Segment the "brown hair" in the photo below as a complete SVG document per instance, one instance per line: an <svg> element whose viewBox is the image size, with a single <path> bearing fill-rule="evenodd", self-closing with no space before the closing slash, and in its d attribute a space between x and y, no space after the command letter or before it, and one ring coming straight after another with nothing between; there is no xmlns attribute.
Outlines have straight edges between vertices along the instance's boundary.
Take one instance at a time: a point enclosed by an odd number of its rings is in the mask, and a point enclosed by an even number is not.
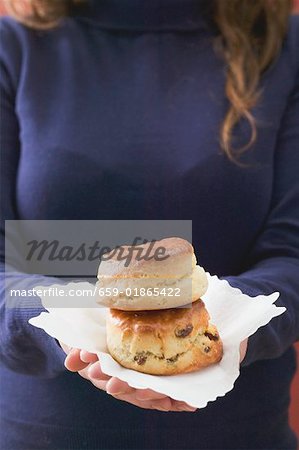
<svg viewBox="0 0 299 450"><path fill-rule="evenodd" d="M216 41L226 62L226 83L225 92L230 104L222 124L220 132L220 140L221 146L229 159L234 160L255 142L257 133L256 122L252 113L252 108L257 104L261 94L258 89L258 84L261 76L279 54L286 33L288 20L291 9L291 0L209 0L212 5L212 18L219 31L219 36ZM60 18L70 13L71 8L87 0L5 0L8 11L18 20L29 26L36 28L49 28L54 26L58 23ZM247 143L240 148L234 148L233 141L233 129L242 118L249 122L251 130L251 135Z"/></svg>

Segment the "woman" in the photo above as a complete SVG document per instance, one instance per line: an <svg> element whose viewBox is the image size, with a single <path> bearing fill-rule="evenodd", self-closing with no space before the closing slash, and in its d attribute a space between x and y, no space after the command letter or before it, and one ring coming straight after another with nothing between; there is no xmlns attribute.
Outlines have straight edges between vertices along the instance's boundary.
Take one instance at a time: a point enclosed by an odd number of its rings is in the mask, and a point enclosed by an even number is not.
<svg viewBox="0 0 299 450"><path fill-rule="evenodd" d="M9 1L7 5L15 19L3 19L1 25L2 219L193 219L193 245L204 267L250 295L279 291L281 295L277 304L286 306L287 311L254 334L249 340L240 376L231 392L199 411L150 391L132 390L124 383L104 377L94 356L73 348L65 365L83 376L68 371L64 366L65 353L55 340L27 324L27 319L41 311L39 303L34 310L5 308L2 288L1 327L2 440L4 449L192 449L296 449L296 440L288 424L289 387L295 370L293 343L299 337L299 238L298 183L299 145L299 37L298 20L290 17L289 0L139 0L56 0Z"/></svg>

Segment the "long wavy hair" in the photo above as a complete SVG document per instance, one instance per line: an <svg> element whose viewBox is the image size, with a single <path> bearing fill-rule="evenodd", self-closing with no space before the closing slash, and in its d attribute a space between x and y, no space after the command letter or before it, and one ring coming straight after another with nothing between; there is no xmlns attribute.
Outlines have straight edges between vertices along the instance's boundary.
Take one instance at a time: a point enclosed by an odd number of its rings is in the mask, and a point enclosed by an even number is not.
<svg viewBox="0 0 299 450"><path fill-rule="evenodd" d="M234 161L255 142L257 135L257 124L252 112L253 107L257 105L261 95L259 88L259 81L262 75L276 59L280 52L287 29L288 19L291 9L291 0L207 0L211 6L211 18L218 31L218 36L215 41L217 51L221 50L221 54L225 61L226 71L226 79L225 92L229 105L220 129L220 144L229 159ZM71 13L72 9L89 0L5 0L6 8L16 19L33 28L46 29L57 26L61 18ZM245 119L250 126L251 133L247 143L241 147L235 148L233 141L235 127L241 119Z"/></svg>

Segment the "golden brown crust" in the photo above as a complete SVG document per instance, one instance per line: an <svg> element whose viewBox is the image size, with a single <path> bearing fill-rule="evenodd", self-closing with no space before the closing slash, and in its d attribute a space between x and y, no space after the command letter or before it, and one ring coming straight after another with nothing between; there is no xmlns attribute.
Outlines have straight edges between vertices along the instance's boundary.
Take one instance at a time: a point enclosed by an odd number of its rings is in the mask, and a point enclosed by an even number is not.
<svg viewBox="0 0 299 450"><path fill-rule="evenodd" d="M183 328L192 325L193 327L193 332L197 333L199 328L207 328L209 317L203 302L200 298L198 301L184 307L167 309L163 310L163 314L161 310L145 311L124 311L113 309L110 310L110 320L113 325L116 326L123 331L131 331L138 334L151 333L159 333L159 335L172 333L177 328Z"/></svg>
<svg viewBox="0 0 299 450"><path fill-rule="evenodd" d="M115 249L105 254L103 262L99 265L98 278L107 276L117 278L138 277L146 275L150 276L154 275L157 277L165 277L165 275L174 276L178 273L181 274L183 269L183 274L191 272L192 266L193 246L186 240L176 237L171 237L160 240L153 243L149 242L145 244L137 245L133 247L136 251L132 254L132 258L128 266L125 265L126 259L119 260L120 252L125 257L132 248L132 246L127 246L123 245L119 251ZM159 248L163 248L165 252L164 255L160 255L161 259L154 257L155 253ZM187 268L178 268L176 262L183 260ZM147 254L147 259L139 259L137 250L141 250L143 256ZM161 258L165 256L168 256L164 259Z"/></svg>
<svg viewBox="0 0 299 450"><path fill-rule="evenodd" d="M222 343L215 327L209 324L209 316L202 301L198 300L188 308L179 308L160 311L153 311L133 313L116 310L110 310L107 316L107 345L112 356L123 366L144 373L159 375L169 375L190 372L217 362L222 358Z"/></svg>
<svg viewBox="0 0 299 450"><path fill-rule="evenodd" d="M98 272L98 291L97 302L103 306L128 311L137 311L174 308L193 302L205 294L208 284L206 273L200 266L196 265L196 258L194 254L192 245L186 240L173 237L151 243L133 247L124 246L118 251L113 251L107 254L111 258L101 262ZM165 250L164 260L157 256L153 257L158 248ZM147 260L137 258L144 257L148 249ZM127 255L131 252L128 261L124 255ZM143 254L138 253L141 248ZM122 250L125 254L119 254Z"/></svg>

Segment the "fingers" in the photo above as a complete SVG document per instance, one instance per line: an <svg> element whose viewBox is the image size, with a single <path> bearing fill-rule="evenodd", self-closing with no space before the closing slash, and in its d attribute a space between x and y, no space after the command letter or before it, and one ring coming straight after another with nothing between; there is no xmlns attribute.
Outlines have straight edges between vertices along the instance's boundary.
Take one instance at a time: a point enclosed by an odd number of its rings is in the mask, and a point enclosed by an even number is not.
<svg viewBox="0 0 299 450"><path fill-rule="evenodd" d="M135 389L131 387L126 383L114 377L112 377L107 383L105 387L108 394L109 394L120 400L125 401L144 409L154 409L162 411L191 412L197 411L195 410L197 409L189 405L184 402L173 400L165 395L149 389Z"/></svg>
<svg viewBox="0 0 299 450"><path fill-rule="evenodd" d="M112 377L108 382L106 387L107 391L107 393L113 395L113 396L120 395L125 395L135 393L136 390L128 385L127 383L118 379L114 377Z"/></svg>
<svg viewBox="0 0 299 450"><path fill-rule="evenodd" d="M172 398L171 403L172 401L171 410L171 411L182 412L194 412L198 409L194 407L193 407L182 401L173 400Z"/></svg>
<svg viewBox="0 0 299 450"><path fill-rule="evenodd" d="M86 363L93 363L97 361L98 361L98 356L95 354L88 352L85 350L81 350L80 353L80 357L81 361L85 362Z"/></svg>
<svg viewBox="0 0 299 450"><path fill-rule="evenodd" d="M131 387L125 382L113 377L106 383L106 392L114 397L119 400L125 401L144 409L158 409L162 411L169 411L171 404L171 400L167 397L150 390L145 389L143 390L138 390ZM138 395L140 398L139 400Z"/></svg>
<svg viewBox="0 0 299 450"><path fill-rule="evenodd" d="M80 350L75 348L70 351L70 352L66 357L64 364L67 369L72 372L76 372L81 370L88 366L88 363L81 361L80 356Z"/></svg>
<svg viewBox="0 0 299 450"><path fill-rule="evenodd" d="M64 344L60 343L63 349L67 354L67 356L64 363L66 368L71 371L74 372L80 371L87 367L90 363L92 363L98 360L98 359L97 355L88 352L84 350L81 350L69 347Z"/></svg>
<svg viewBox="0 0 299 450"><path fill-rule="evenodd" d="M89 381L90 381L88 374L88 368L85 368L85 369L78 371L78 374L83 378Z"/></svg>
<svg viewBox="0 0 299 450"><path fill-rule="evenodd" d="M87 369L88 377L92 384L99 389L107 391L107 384L111 378L111 377L107 375L102 372L101 366L99 361L98 361L94 363Z"/></svg>
<svg viewBox="0 0 299 450"><path fill-rule="evenodd" d="M156 392L150 389L140 389L136 390L136 399L142 401L148 401L162 399L167 397L166 395Z"/></svg>
<svg viewBox="0 0 299 450"><path fill-rule="evenodd" d="M91 379L89 377L89 381L97 388L101 390L107 391L105 390L107 390L106 385L107 385L107 381L103 380L99 380Z"/></svg>
<svg viewBox="0 0 299 450"><path fill-rule="evenodd" d="M129 394L112 395L119 400L121 400L143 409L153 409L165 412L170 411L171 407L171 399L167 397L163 399L157 400L149 400L145 401L145 400L141 401L136 399L136 394L137 393L133 392Z"/></svg>
<svg viewBox="0 0 299 450"><path fill-rule="evenodd" d="M102 372L101 366L96 355L90 353L79 349L72 349L66 358L65 365L68 370L79 373L84 378L90 381L97 388L105 391L117 399L127 402L144 409L153 409L161 411L190 412L197 411L195 408L181 401L177 401L170 398L163 394L154 391L150 389L135 389L129 386L126 382L122 381L117 378L108 376Z"/></svg>
<svg viewBox="0 0 299 450"><path fill-rule="evenodd" d="M88 375L90 379L95 380L99 380L106 381L110 379L111 377L107 375L102 372L100 363L101 362L97 361L90 366L88 370Z"/></svg>

